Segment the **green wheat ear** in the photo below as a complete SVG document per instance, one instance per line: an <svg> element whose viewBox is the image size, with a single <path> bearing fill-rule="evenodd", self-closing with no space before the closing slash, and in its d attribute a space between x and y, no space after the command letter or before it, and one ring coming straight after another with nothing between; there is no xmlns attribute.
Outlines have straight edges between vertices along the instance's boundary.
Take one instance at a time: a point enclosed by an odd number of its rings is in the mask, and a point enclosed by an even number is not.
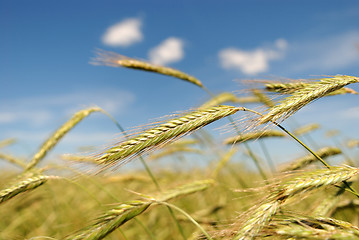
<svg viewBox="0 0 359 240"><path fill-rule="evenodd" d="M270 108L267 113L262 116L259 120L259 124L263 124L272 121L278 122L279 120L283 120L287 118L306 105L315 100L334 92L335 91L340 89L349 84L359 82L359 78L351 76L335 76L330 78L323 78L316 82L305 83L300 87L294 90L290 91L290 95L286 97L282 100L276 105Z"/></svg>

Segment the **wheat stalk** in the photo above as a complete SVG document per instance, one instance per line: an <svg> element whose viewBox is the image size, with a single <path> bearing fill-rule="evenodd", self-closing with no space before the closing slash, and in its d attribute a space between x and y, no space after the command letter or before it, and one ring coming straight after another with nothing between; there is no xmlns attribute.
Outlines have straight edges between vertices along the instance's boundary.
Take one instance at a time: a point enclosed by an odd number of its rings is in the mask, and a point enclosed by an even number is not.
<svg viewBox="0 0 359 240"><path fill-rule="evenodd" d="M154 128L145 131L112 147L96 156L96 161L100 164L115 164L117 163L122 164L129 160L133 157L146 151L152 150L157 147L196 130L217 120L235 113L242 109L230 106L220 106L204 109L200 109L192 112L181 117L170 120Z"/></svg>
<svg viewBox="0 0 359 240"><path fill-rule="evenodd" d="M141 70L146 71L153 72L165 75L170 76L184 80L194 84L202 88L203 88L203 84L196 78L192 76L178 70L171 68L157 65L131 58L112 52L105 51L99 50L96 57L94 58L92 63L98 65L103 65L115 67L123 67Z"/></svg>
<svg viewBox="0 0 359 240"><path fill-rule="evenodd" d="M120 204L108 211L102 216L98 220L95 224L87 228L82 230L78 233L72 236L69 236L65 239L69 240L86 239L102 239L119 227L128 221L134 218L142 213L149 207L157 202L164 202L193 193L205 190L214 184L214 180L201 180L203 181L198 181L178 187L178 188L171 190L153 196L140 195L144 198L140 200L135 200Z"/></svg>
<svg viewBox="0 0 359 240"><path fill-rule="evenodd" d="M259 124L268 123L266 122L273 121L277 122L281 119L284 120L306 105L313 101L322 97L347 85L353 83L359 82L359 78L351 76L334 76L336 77L326 78L320 79L320 81L308 83L303 87L291 92L290 96L287 97L282 100L276 105L270 108L268 112L259 118Z"/></svg>
<svg viewBox="0 0 359 240"><path fill-rule="evenodd" d="M101 108L95 107L91 107L93 108L90 108L79 111L73 115L73 117L65 123L50 136L41 146L39 151L35 154L30 162L26 168L28 170L36 166L40 160L44 158L49 151L60 141L62 137L64 137L66 133L67 133L74 127L82 120L89 115L94 112L103 111Z"/></svg>

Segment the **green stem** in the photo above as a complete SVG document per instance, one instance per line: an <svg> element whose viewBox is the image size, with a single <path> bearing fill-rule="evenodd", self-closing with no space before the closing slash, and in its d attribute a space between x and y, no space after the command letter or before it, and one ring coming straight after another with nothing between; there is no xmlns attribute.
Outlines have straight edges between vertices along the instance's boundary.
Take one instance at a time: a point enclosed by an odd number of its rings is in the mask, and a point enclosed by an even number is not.
<svg viewBox="0 0 359 240"><path fill-rule="evenodd" d="M267 177L264 171L261 166L259 161L249 146L247 142L243 142L244 145L249 155L252 159L256 166L260 174L264 180L267 180ZM237 126L234 122L233 118L230 116L227 117L237 133L240 137L241 134ZM242 109L245 111L248 109L244 108Z"/></svg>
<svg viewBox="0 0 359 240"><path fill-rule="evenodd" d="M206 237L206 239L210 240L214 240L213 239L205 230L200 224L193 219L190 215L180 208L172 204L166 202L156 201L155 202L155 203L163 205L167 205L166 206L174 209L178 211L188 218L193 224L199 228Z"/></svg>
<svg viewBox="0 0 359 240"><path fill-rule="evenodd" d="M275 122L272 122L282 130L285 132L295 140L307 150L318 160L329 169L331 168L331 166L325 162L322 158L313 151L306 145L291 133L279 124Z"/></svg>
<svg viewBox="0 0 359 240"><path fill-rule="evenodd" d="M155 185L158 191L160 192L162 191L158 182L154 176L152 172L147 164L141 155L139 155L139 158L141 162L145 168L146 171L150 177L152 181ZM180 233L184 240L186 240L187 239L184 233L184 231L182 227L179 223L170 207L167 207L171 216L175 222L178 229ZM126 138L127 138L127 135L124 129L110 114L104 111L104 112L115 124Z"/></svg>
<svg viewBox="0 0 359 240"><path fill-rule="evenodd" d="M318 155L307 146L291 133L278 123L274 121L271 121L271 122L285 132L295 140L307 150L318 160L329 169L332 167L328 164ZM343 181L344 185L356 196L359 198L359 193L358 193L345 181ZM244 111L247 111L263 116L262 114L250 109L244 108Z"/></svg>
<svg viewBox="0 0 359 240"><path fill-rule="evenodd" d="M267 177L264 171L261 166L259 161L249 146L245 141L244 143L243 143L249 155L254 162L260 174L264 180L267 180ZM239 130L232 117L231 116L227 116L228 119L238 135L240 136L241 134ZM204 86L202 86L202 89L213 98L216 96L208 89ZM246 109L244 108L243 108L244 110Z"/></svg>
<svg viewBox="0 0 359 240"><path fill-rule="evenodd" d="M266 145L265 145L263 140L259 139L259 143L263 151L265 157L269 166L270 167L273 174L276 172L275 166L271 157L268 150L267 149Z"/></svg>
<svg viewBox="0 0 359 240"><path fill-rule="evenodd" d="M156 240L157 239L153 234L148 228L147 226L146 226L140 221L136 218L133 219L146 231L146 232L150 237L152 240Z"/></svg>

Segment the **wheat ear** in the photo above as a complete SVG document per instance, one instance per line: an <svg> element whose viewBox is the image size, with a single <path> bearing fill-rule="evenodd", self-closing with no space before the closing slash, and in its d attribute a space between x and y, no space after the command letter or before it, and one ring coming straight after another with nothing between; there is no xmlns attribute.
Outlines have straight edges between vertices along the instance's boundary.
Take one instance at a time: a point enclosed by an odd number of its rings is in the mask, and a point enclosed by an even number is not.
<svg viewBox="0 0 359 240"><path fill-rule="evenodd" d="M26 163L22 160L12 156L8 154L6 154L0 153L0 159L3 159L9 162L21 167L22 168L26 168Z"/></svg>
<svg viewBox="0 0 359 240"><path fill-rule="evenodd" d="M254 103L259 103L261 102L259 98L255 96L247 96L243 97L238 97L237 99L237 103L243 104Z"/></svg>
<svg viewBox="0 0 359 240"><path fill-rule="evenodd" d="M338 239L359 239L359 228L355 226L348 222L331 218L322 217L302 216L282 216L278 219L273 219L273 222L265 229L263 231L262 235L265 236L270 235L275 237L275 239Z"/></svg>
<svg viewBox="0 0 359 240"><path fill-rule="evenodd" d="M285 137L285 133L281 132L283 131L274 130L268 129L270 130L263 131L251 132L242 134L238 136L227 138L224 142L224 144L237 144L241 143L245 141L254 140L261 138L276 137Z"/></svg>
<svg viewBox="0 0 359 240"><path fill-rule="evenodd" d="M313 124L308 124L300 127L294 130L293 129L293 133L295 136L299 136L304 135L310 132L320 128L320 124L316 123L311 123Z"/></svg>
<svg viewBox="0 0 359 240"><path fill-rule="evenodd" d="M236 103L238 102L238 98L233 94L229 92L225 92L220 94L216 96L215 96L205 103L200 106L199 108L204 109L210 107L216 106L227 102L231 102Z"/></svg>
<svg viewBox="0 0 359 240"><path fill-rule="evenodd" d="M218 177L219 173L224 167L231 159L233 156L237 151L237 149L233 148L230 149L230 150L221 156L220 160L219 160L215 169L213 172L213 176L214 178Z"/></svg>
<svg viewBox="0 0 359 240"><path fill-rule="evenodd" d="M340 200L340 195L342 195L345 191L345 185L343 184L342 183L337 192L319 200L319 203L312 212L313 215L316 216L332 216L328 213L333 212L333 211L336 207L338 204Z"/></svg>
<svg viewBox="0 0 359 240"><path fill-rule="evenodd" d="M133 157L146 151L151 150L172 140L188 134L213 122L222 118L233 114L242 109L230 106L219 106L205 109L199 109L181 117L170 120L154 128L144 131L136 136L124 141L113 147L112 147L96 156L96 161L100 164L122 164L129 160Z"/></svg>
<svg viewBox="0 0 359 240"><path fill-rule="evenodd" d="M332 92L332 93L327 94L327 96L340 95L349 94L353 94L358 95L359 93L357 92L353 89L345 87L342 88L337 90Z"/></svg>
<svg viewBox="0 0 359 240"><path fill-rule="evenodd" d="M0 148L3 148L16 142L16 139L14 138L7 138L9 139L4 139L0 141Z"/></svg>
<svg viewBox="0 0 359 240"><path fill-rule="evenodd" d="M280 204L281 204L280 201L271 201L263 204L258 207L256 207L256 209L252 214L251 212L251 217L242 225L233 240L242 240L253 239L257 234L270 220L276 213L279 208Z"/></svg>
<svg viewBox="0 0 359 240"><path fill-rule="evenodd" d="M275 105L273 101L260 90L258 89L252 89L252 92L254 96L258 98L259 101L268 107L273 107Z"/></svg>
<svg viewBox="0 0 359 240"><path fill-rule="evenodd" d="M284 204L287 199L295 196L301 193L307 192L325 186L337 184L347 180L359 173L359 169L350 167L332 167L329 169L321 169L308 172L304 172L301 174L296 174L285 179L282 182L278 183L276 187L272 186L274 189L266 199L265 202L249 211L250 217L242 224L241 228L237 233L235 238L236 240L243 239L253 239L257 234L270 220L276 213L282 204Z"/></svg>
<svg viewBox="0 0 359 240"><path fill-rule="evenodd" d="M196 85L203 88L203 84L196 78L192 76L178 70L171 68L157 65L131 58L112 52L100 50L97 51L97 56L93 59L92 63L96 65L103 65L115 67L123 67L135 69L152 72L174 77L180 79L187 81Z"/></svg>
<svg viewBox="0 0 359 240"><path fill-rule="evenodd" d="M26 168L28 170L34 167L38 164L40 160L44 158L49 151L60 141L62 137L64 137L66 133L67 133L74 127L82 120L89 115L94 112L103 111L101 108L96 107L92 107L92 108L85 109L78 112L73 115L73 117L64 124L51 135L41 146L39 151L35 154L30 162Z"/></svg>
<svg viewBox="0 0 359 240"><path fill-rule="evenodd" d="M30 176L25 177L21 179L20 179L10 186L0 191L0 203L4 202L17 195L23 192L27 191L32 190L40 186L50 179L59 178L55 176L49 176L37 174L30 174Z"/></svg>
<svg viewBox="0 0 359 240"><path fill-rule="evenodd" d="M316 157L311 154L308 154L308 155L294 160L294 161L287 166L282 169L281 171L291 171L300 169L305 167L309 165L314 162L318 161ZM319 157L323 159L327 157L337 155L343 152L338 148L336 147L325 147L320 149L315 153L319 156Z"/></svg>
<svg viewBox="0 0 359 240"><path fill-rule="evenodd" d="M280 93L285 94L289 94L304 88L311 84L310 82L291 82L287 83L279 82L272 82L270 83L265 83L265 89L266 91ZM344 87L343 88L336 90L331 93L327 94L327 96L332 95L351 94L359 94L354 90L350 88Z"/></svg>
<svg viewBox="0 0 359 240"><path fill-rule="evenodd" d="M273 196L277 199L281 199L283 200L300 193L306 192L320 187L337 184L347 180L359 173L359 169L347 166L342 167L330 167L330 169L322 169L314 170L309 172L305 172L302 174L294 177L290 176L284 183L280 183L276 191Z"/></svg>
<svg viewBox="0 0 359 240"><path fill-rule="evenodd" d="M351 148L358 146L359 148L359 140L357 139L351 139L353 140L349 140L347 143L347 146Z"/></svg>
<svg viewBox="0 0 359 240"><path fill-rule="evenodd" d="M326 78L320 79L320 81L308 83L304 87L294 91L287 97L282 100L276 105L270 108L269 111L260 118L259 119L259 124L268 123L266 122L273 121L277 122L281 119L284 120L306 105L313 101L322 97L351 83L355 83L359 82L359 78L351 76L334 76L336 77Z"/></svg>
<svg viewBox="0 0 359 240"><path fill-rule="evenodd" d="M102 239L119 227L128 221L134 218L142 213L150 206L159 202L165 202L173 199L179 197L204 190L208 188L214 184L214 180L201 180L203 181L198 181L188 184L182 186L175 189L163 192L154 196L149 196L141 195L144 199L131 201L121 204L107 212L99 218L98 222L74 235L66 238L67 240L88 239Z"/></svg>
<svg viewBox="0 0 359 240"><path fill-rule="evenodd" d="M181 139L177 141L170 144L163 148L160 152L156 154L152 154L149 156L149 160L154 160L167 156L177 153L181 152L194 153L198 153L198 154L202 153L202 151L198 149L189 147L189 145L191 145L197 143L198 143L198 141L193 139Z"/></svg>
<svg viewBox="0 0 359 240"><path fill-rule="evenodd" d="M303 88L308 84L310 84L311 83L303 82L290 82L286 83L282 82L271 82L269 83L265 83L265 90L270 92L274 92L286 94L290 94L290 93L294 92Z"/></svg>

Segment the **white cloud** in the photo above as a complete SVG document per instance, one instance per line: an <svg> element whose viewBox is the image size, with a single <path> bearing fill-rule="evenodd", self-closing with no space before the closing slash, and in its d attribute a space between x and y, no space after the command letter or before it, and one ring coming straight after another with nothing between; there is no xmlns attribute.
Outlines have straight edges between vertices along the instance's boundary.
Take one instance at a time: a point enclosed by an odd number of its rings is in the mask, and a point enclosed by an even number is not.
<svg viewBox="0 0 359 240"><path fill-rule="evenodd" d="M121 46L125 47L137 42L140 42L143 38L143 36L141 30L142 23L140 19L133 18L129 18L124 20L109 27L106 31L102 38L103 43L107 45L116 47L117 46Z"/></svg>
<svg viewBox="0 0 359 240"><path fill-rule="evenodd" d="M247 51L239 49L233 48L228 48L224 49L219 52L219 57L221 66L225 69L234 69L239 70L245 74L250 75L254 75L259 73L269 71L269 61L274 60L280 59L283 57L284 53L287 48L288 44L286 40L282 39L279 39L275 41L274 47L266 48L258 48L251 51Z"/></svg>
<svg viewBox="0 0 359 240"><path fill-rule="evenodd" d="M161 65L165 65L176 62L180 61L184 56L184 49L183 51L184 44L183 40L174 37L170 37L165 40L159 45L155 47L149 51L149 58L151 62L157 64Z"/></svg>

